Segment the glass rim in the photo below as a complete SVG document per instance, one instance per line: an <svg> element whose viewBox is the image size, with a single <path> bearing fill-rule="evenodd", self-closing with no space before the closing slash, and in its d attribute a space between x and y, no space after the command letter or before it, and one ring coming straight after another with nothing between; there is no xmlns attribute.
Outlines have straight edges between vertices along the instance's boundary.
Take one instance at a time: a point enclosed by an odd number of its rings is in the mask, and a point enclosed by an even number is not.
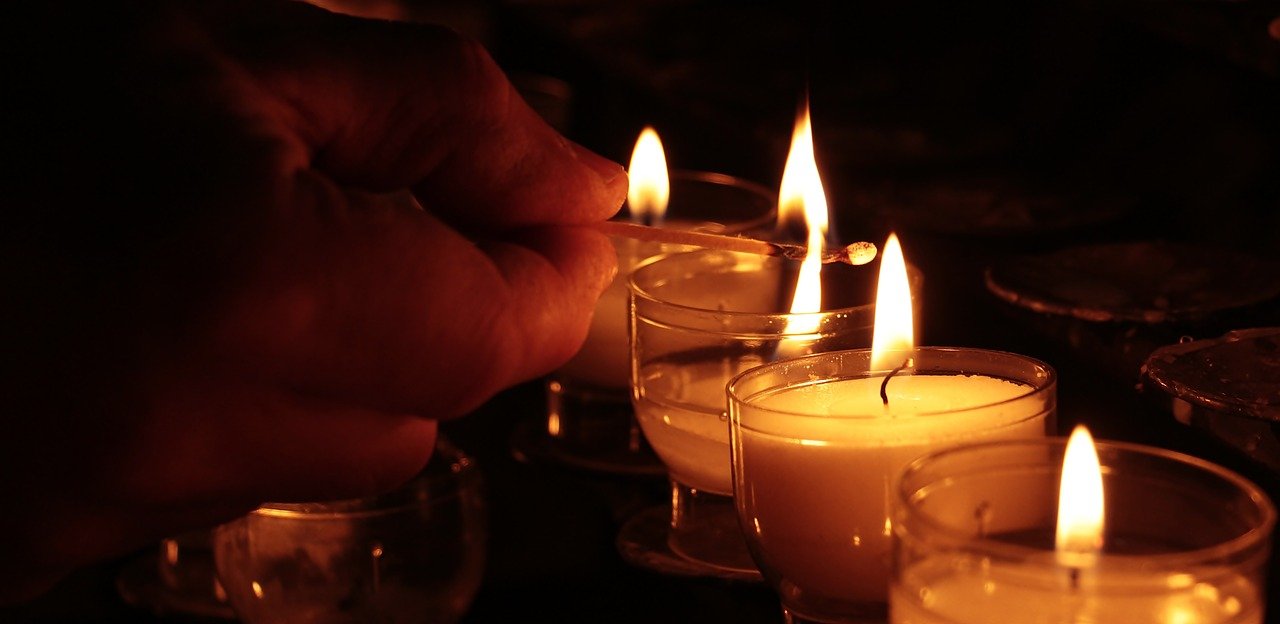
<svg viewBox="0 0 1280 624"><path fill-rule="evenodd" d="M667 174L670 180L676 180L737 188L759 196L769 207L759 214L748 215L746 219L723 224L726 232L739 232L754 229L776 221L777 207L777 194L761 184L745 178L718 172L688 169L670 169ZM626 211L621 211L611 219L616 220L627 220Z"/></svg>
<svg viewBox="0 0 1280 624"><path fill-rule="evenodd" d="M1261 516L1261 521L1239 535L1212 545L1171 552L1150 554L1098 553L1098 561L1157 563L1163 568L1172 568L1175 562L1215 560L1246 551L1269 538L1277 520L1277 511L1272 501L1258 485L1234 471L1198 457L1162 448L1120 441L1094 440L1098 449L1138 454L1178 463L1204 471L1234 486L1250 500ZM1009 559L1025 559L1030 556L1052 554L1055 550L1014 544L960 532L939 521L932 515L923 512L910 501L912 493L923 488L907 491L908 478L935 462L953 456L972 454L980 456L990 449L1023 447L1064 448L1069 438L1056 436L1036 439L1003 440L964 444L931 452L913 460L896 476L891 505L909 516L912 521L922 524L930 535L939 537L965 552L989 554ZM1051 469L1061 472L1061 465L1050 465ZM895 521L896 514L891 511L890 518Z"/></svg>
<svg viewBox="0 0 1280 624"><path fill-rule="evenodd" d="M654 256L639 264L633 269L627 279L628 291L635 297L670 310L699 313L712 313L730 318L747 319L778 320L824 318L857 312L873 310L875 306L874 300L864 304L814 312L795 313L787 312L749 312L699 307L667 301L656 296L637 283L636 278L643 272L651 270L653 266L668 260L677 259L690 259L696 256L724 255L739 258L760 259L764 262L795 262L797 267L801 262L775 256L764 256L728 250L714 249L698 249ZM919 284L921 273L913 266L908 264L909 279L913 286ZM793 336L822 335L813 331L806 331L793 334L778 333L777 336Z"/></svg>
<svg viewBox="0 0 1280 624"><path fill-rule="evenodd" d="M870 355L871 348L859 348L816 353L769 363L746 370L733 377L726 385L726 393L730 403L736 403L770 415L798 418L820 418L830 420L871 420L883 418L883 414L820 414L764 407L750 402L748 397L742 396L739 385L758 377L773 373L778 370L824 359L835 359L863 353ZM1027 385L1028 389L1025 393L995 402L978 404L950 410L914 413L911 417L933 417L966 413L975 410L983 410L1024 400L1056 391L1057 373L1053 367L1036 358L1005 351L975 348L940 346L913 347L912 353L929 352L958 354L964 352L1019 360L1046 371L1046 375L1042 383L1038 385L1024 380L1016 380ZM887 373L891 370L872 370L868 367L863 376L840 376L815 381L827 382L848 379L863 379L877 373ZM978 370L972 374L981 374Z"/></svg>
<svg viewBox="0 0 1280 624"><path fill-rule="evenodd" d="M671 169L668 174L670 178L690 180L743 188L772 200L776 203L776 194L768 188L757 182L733 175L717 172L689 169ZM776 206L769 212L776 213Z"/></svg>

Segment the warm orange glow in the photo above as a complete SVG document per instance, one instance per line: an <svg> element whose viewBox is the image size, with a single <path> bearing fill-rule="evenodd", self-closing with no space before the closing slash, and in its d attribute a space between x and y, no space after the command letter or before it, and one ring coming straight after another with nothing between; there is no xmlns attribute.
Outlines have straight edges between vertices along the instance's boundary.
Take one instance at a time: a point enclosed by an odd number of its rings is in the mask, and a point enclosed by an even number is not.
<svg viewBox="0 0 1280 624"><path fill-rule="evenodd" d="M1056 547L1059 557L1071 565L1076 565L1081 556L1088 557L1097 553L1103 546L1104 500L1101 467L1093 440L1087 429L1078 425L1074 430L1068 442L1063 462L1056 532Z"/></svg>
<svg viewBox="0 0 1280 624"><path fill-rule="evenodd" d="M914 348L914 322L910 290L904 255L896 234L890 233L880 257L880 266L877 288L871 359L872 370L886 370L901 367Z"/></svg>
<svg viewBox="0 0 1280 624"><path fill-rule="evenodd" d="M801 214L807 227L807 254L800 268L795 291L789 311L794 314L820 312L822 308L821 273L821 254L825 245L825 237L828 226L827 202L816 163L810 115L806 104L796 121L790 150L784 169L779 195L779 215L780 223ZM787 334L812 334L818 330L819 321L817 317L792 318L787 325Z"/></svg>
<svg viewBox="0 0 1280 624"><path fill-rule="evenodd" d="M631 221L655 225L661 223L665 214L669 200L670 188L667 164L662 143L653 127L645 127L638 138L630 162L628 172L630 183L628 194L628 204Z"/></svg>

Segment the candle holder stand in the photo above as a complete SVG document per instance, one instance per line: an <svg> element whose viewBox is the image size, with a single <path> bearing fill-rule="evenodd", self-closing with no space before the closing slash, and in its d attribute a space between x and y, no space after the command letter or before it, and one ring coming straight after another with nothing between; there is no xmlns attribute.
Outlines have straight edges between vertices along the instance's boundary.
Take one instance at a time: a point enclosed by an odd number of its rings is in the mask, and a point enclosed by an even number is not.
<svg viewBox="0 0 1280 624"><path fill-rule="evenodd" d="M1280 477L1280 326L1233 331L1219 338L1178 343L1157 348L1143 365L1144 384L1160 389L1167 395L1170 411L1177 422L1203 432L1265 468L1271 475Z"/></svg>

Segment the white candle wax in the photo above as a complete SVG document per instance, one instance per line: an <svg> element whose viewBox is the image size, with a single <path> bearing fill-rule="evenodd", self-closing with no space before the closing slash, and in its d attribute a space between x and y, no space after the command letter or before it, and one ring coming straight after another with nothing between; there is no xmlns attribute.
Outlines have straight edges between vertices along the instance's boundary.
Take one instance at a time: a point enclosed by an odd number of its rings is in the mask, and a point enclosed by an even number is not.
<svg viewBox="0 0 1280 624"><path fill-rule="evenodd" d="M1046 427L1047 399L1010 401L1031 393L1030 386L981 375L899 375L892 378L887 387L889 406L884 405L879 393L883 377L833 380L786 388L748 400L752 406L803 416L754 412L742 421L738 507L746 510L748 541L753 542L762 571L778 585L799 590L789 607L805 611L803 603L813 601L824 603L886 602L889 541L886 505L892 480L913 459L936 449L971 441L1044 436Z"/></svg>
<svg viewBox="0 0 1280 624"><path fill-rule="evenodd" d="M739 373L764 363L760 357L746 357L738 359L724 359L675 364L661 363L648 366L641 371L642 384L645 390L635 403L636 415L646 438L667 467L670 474L676 481L699 490L729 496L732 492L732 478L727 418L725 411L727 382Z"/></svg>
<svg viewBox="0 0 1280 624"><path fill-rule="evenodd" d="M1257 588L1243 576L1225 571L1200 568L1183 573L1163 573L1133 566L1137 569L1085 571L1076 590L1069 586L1068 571L1051 565L1036 569L1028 564L989 563L985 567L966 560L938 558L912 565L903 575L910 590L896 584L889 599L892 624L985 624L993 622L1028 624L1261 624L1262 612Z"/></svg>

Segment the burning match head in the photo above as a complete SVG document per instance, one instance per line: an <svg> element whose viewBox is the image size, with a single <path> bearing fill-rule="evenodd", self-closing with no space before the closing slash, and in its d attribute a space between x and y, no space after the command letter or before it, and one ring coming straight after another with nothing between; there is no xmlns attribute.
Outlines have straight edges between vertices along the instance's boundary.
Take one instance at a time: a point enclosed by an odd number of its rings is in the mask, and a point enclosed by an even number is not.
<svg viewBox="0 0 1280 624"><path fill-rule="evenodd" d="M838 252L843 256L838 260L855 266L867 264L872 261L877 256L877 247L872 243L863 241L852 243Z"/></svg>
<svg viewBox="0 0 1280 624"><path fill-rule="evenodd" d="M863 241L854 243L842 248L825 250L822 255L822 263L829 263L840 262L855 266L865 265L875 259L878 253L877 248L873 243ZM777 255L795 260L804 260L806 253L806 247L798 245L783 245L774 243L773 255Z"/></svg>

